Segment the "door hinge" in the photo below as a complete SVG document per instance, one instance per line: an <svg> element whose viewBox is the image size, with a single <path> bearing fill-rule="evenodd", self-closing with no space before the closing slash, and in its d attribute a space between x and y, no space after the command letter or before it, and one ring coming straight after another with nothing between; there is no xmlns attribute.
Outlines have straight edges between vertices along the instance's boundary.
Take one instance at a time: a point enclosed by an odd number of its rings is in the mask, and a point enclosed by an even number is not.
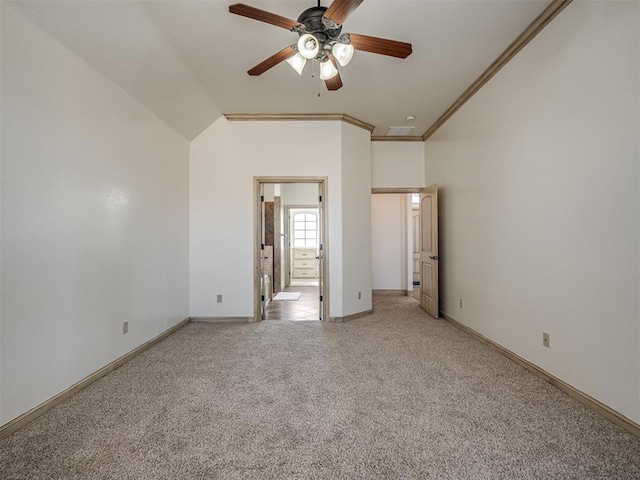
<svg viewBox="0 0 640 480"><path fill-rule="evenodd" d="M263 244L261 244L261 250L264 251L265 249L265 245Z"/></svg>
<svg viewBox="0 0 640 480"><path fill-rule="evenodd" d="M261 295L261 301L264 302L265 300L265 296L263 295Z"/></svg>
<svg viewBox="0 0 640 480"><path fill-rule="evenodd" d="M322 202L322 195L320 195L319 198L319 202Z"/></svg>
<svg viewBox="0 0 640 480"><path fill-rule="evenodd" d="M264 197L262 194L260 198L262 203L263 201L264 203Z"/></svg>
<svg viewBox="0 0 640 480"><path fill-rule="evenodd" d="M320 300L322 303L323 299L323 297L321 294L320 296Z"/></svg>
<svg viewBox="0 0 640 480"><path fill-rule="evenodd" d="M319 246L319 250L322 251L323 249L323 244L320 244Z"/></svg>

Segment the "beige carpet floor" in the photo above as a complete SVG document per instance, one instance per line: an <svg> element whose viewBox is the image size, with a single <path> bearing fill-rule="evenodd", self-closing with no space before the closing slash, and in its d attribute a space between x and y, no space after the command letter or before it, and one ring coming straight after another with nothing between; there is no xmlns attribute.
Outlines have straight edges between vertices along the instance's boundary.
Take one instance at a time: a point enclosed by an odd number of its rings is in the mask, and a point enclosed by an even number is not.
<svg viewBox="0 0 640 480"><path fill-rule="evenodd" d="M257 324L191 324L0 443L0 479L350 479L425 478L440 479L640 479L640 441L444 321L430 318L420 310L416 300L408 297L376 297L374 315L343 324L312 322L271 321Z"/></svg>

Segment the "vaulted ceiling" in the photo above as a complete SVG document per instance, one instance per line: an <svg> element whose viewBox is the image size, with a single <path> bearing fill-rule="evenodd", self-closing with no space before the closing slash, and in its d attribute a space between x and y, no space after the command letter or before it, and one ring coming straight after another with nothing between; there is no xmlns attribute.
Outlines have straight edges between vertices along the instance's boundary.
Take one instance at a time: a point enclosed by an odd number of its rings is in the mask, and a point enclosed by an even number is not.
<svg viewBox="0 0 640 480"><path fill-rule="evenodd" d="M412 134L420 136L547 6L549 0L365 0L344 23L343 31L377 36L413 43L413 53L405 60L358 51L349 65L341 69L344 88L331 93L311 75L308 66L301 78L284 62L258 77L250 77L246 71L282 48L295 42L298 35L287 30L228 13L232 0L158 0L154 1L112 0L97 1L45 0L11 2L17 9L107 77L159 118L189 139L194 138L224 113L345 113L376 126L374 135L384 135L391 126L416 126ZM245 3L295 20L303 10L317 4L314 0L241 0ZM405 121L407 115L415 115L416 121Z"/></svg>

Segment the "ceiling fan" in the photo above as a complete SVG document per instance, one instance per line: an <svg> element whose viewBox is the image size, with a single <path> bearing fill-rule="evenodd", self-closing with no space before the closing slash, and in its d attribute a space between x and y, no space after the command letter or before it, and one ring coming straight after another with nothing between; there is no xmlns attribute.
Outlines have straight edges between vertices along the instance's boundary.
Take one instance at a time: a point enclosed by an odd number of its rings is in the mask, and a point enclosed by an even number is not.
<svg viewBox="0 0 640 480"><path fill-rule="evenodd" d="M376 37L351 33L342 33L342 23L364 0L334 0L328 8L321 6L318 0L318 6L311 7L302 12L296 21L244 4L229 5L229 12L284 28L298 34L300 39L294 44L286 47L249 70L248 75L258 76L285 60L301 75L307 60L316 59L319 63L320 79L325 81L328 90L337 90L343 86L336 63L343 67L347 65L353 56L354 50L358 50L400 58L407 58L412 52L412 44Z"/></svg>

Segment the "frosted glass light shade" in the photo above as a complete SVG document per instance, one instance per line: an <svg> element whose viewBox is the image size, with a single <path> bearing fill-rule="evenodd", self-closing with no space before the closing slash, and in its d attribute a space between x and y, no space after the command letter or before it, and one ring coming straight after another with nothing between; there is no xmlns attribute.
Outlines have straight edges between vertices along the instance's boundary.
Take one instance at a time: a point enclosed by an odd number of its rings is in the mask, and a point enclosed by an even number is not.
<svg viewBox="0 0 640 480"><path fill-rule="evenodd" d="M354 47L350 44L335 43L332 49L332 52L338 62L342 66L346 66L351 60L354 54Z"/></svg>
<svg viewBox="0 0 640 480"><path fill-rule="evenodd" d="M339 73L337 69L329 59L325 61L320 63L320 80L328 80L334 77Z"/></svg>
<svg viewBox="0 0 640 480"><path fill-rule="evenodd" d="M286 60L287 63L300 75L301 75L306 64L306 60L300 53L296 53L295 55Z"/></svg>
<svg viewBox="0 0 640 480"><path fill-rule="evenodd" d="M317 39L311 34L304 34L299 38L297 46L299 52L303 57L307 59L311 59L315 57L318 53L319 49L319 43Z"/></svg>

